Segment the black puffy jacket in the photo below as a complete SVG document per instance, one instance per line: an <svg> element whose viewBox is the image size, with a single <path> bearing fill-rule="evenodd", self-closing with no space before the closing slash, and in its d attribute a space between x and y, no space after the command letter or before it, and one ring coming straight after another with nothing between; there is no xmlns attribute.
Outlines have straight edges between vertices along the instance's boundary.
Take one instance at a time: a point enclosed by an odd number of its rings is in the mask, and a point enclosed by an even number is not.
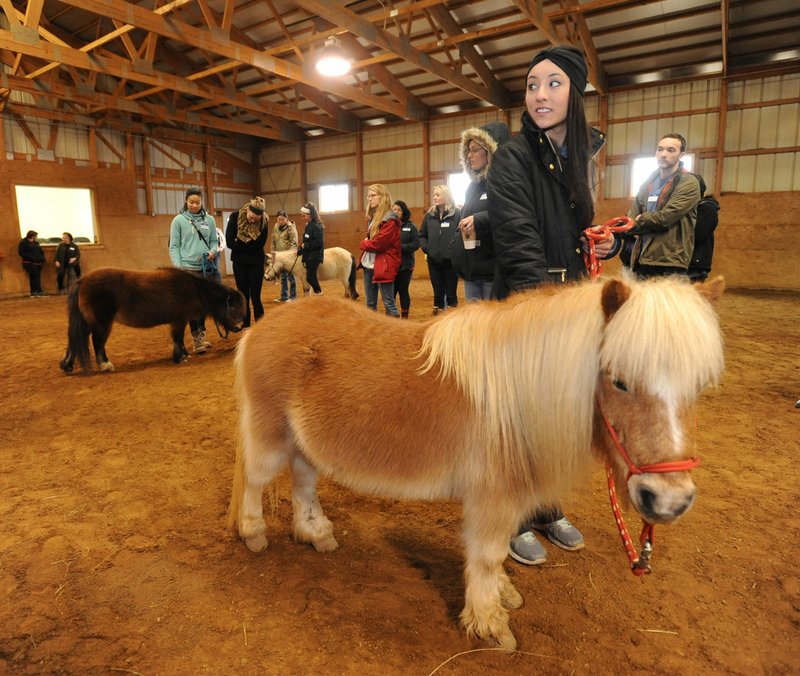
<svg viewBox="0 0 800 676"><path fill-rule="evenodd" d="M567 160L558 156L545 132L538 129L525 111L521 132L498 150L493 159L488 178L489 215L497 263L495 295L502 298L510 292L537 286L552 278L547 269L564 268L566 280L577 280L587 275L580 243L581 232L591 223L579 223L561 168ZM605 142L605 136L596 129L592 129L592 149L595 156Z"/></svg>

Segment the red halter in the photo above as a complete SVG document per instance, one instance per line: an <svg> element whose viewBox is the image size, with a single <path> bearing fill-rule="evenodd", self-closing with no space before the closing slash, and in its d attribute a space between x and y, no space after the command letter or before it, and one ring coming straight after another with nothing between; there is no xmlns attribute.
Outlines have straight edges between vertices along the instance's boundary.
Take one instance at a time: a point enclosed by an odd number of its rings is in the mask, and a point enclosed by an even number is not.
<svg viewBox="0 0 800 676"><path fill-rule="evenodd" d="M588 252L583 254L585 264L591 278L594 279L599 276L602 270L601 262L597 259L595 251L595 243L607 238L609 234L625 232L631 229L635 223L630 217L616 217L606 221L601 225L596 225L585 229L583 233L587 240L588 244Z"/></svg>
<svg viewBox="0 0 800 676"><path fill-rule="evenodd" d="M649 562L652 551L652 546L654 539L654 526L643 520L643 526L640 536L641 552L637 555L626 526L618 503L612 468L606 461L606 470L612 511L630 563L632 573L638 577L652 572ZM626 477L626 484L632 475L639 475L647 473L663 473L693 470L700 465L700 458L696 457L681 461L662 462L639 467L633 463L619 439L615 429L606 416L604 412L600 409L603 420L618 451L628 467L628 473Z"/></svg>

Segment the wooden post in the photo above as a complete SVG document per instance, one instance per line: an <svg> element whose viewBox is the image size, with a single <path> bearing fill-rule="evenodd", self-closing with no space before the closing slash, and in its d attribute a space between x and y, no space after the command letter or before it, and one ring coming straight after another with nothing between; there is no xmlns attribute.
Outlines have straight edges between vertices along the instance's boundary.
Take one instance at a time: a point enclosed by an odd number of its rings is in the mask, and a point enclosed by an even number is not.
<svg viewBox="0 0 800 676"><path fill-rule="evenodd" d="M96 168L97 166L97 140L96 131L94 128L90 128L88 141L89 161L91 167Z"/></svg>
<svg viewBox="0 0 800 676"><path fill-rule="evenodd" d="M203 156L205 168L205 194L204 205L207 212L208 213L213 215L214 211L213 202L213 172L211 164L211 156L208 141L203 146Z"/></svg>
<svg viewBox="0 0 800 676"><path fill-rule="evenodd" d="M260 195L261 191L260 155L260 150L257 149L252 151L251 156L251 165L254 169L254 172L251 178L252 182L253 196Z"/></svg>
<svg viewBox="0 0 800 676"><path fill-rule="evenodd" d="M720 196L723 176L725 139L728 111L728 78L721 78L720 99L717 135L716 160L715 176L713 192L716 196Z"/></svg>
<svg viewBox="0 0 800 676"><path fill-rule="evenodd" d="M356 191L356 200L354 206L359 205L359 206L363 205L364 196L363 191L364 187L363 168L364 170L363 159L363 139L362 132L356 132L356 146L355 150L356 156L356 183L355 187ZM353 208L352 211L357 212L358 208Z"/></svg>
<svg viewBox="0 0 800 676"><path fill-rule="evenodd" d="M607 152L607 143L602 146L599 154L597 163L598 171L598 178L595 197L596 202L602 203L604 199L605 183L605 177L606 173L605 169ZM601 94L599 104L599 127L603 134L607 135L608 117L608 95Z"/></svg>
<svg viewBox="0 0 800 676"><path fill-rule="evenodd" d="M143 171L145 187L146 211L148 215L153 216L155 215L153 203L152 180L151 172L150 145L147 138L143 138Z"/></svg>
<svg viewBox="0 0 800 676"><path fill-rule="evenodd" d="M306 161L306 141L304 140L299 142L300 184L300 190L302 205L308 202L307 172Z"/></svg>
<svg viewBox="0 0 800 676"><path fill-rule="evenodd" d="M124 166L124 169L128 171L135 171L135 161L134 140L132 134L125 132L126 146L126 154Z"/></svg>
<svg viewBox="0 0 800 676"><path fill-rule="evenodd" d="M430 153L429 122L426 120L422 122L423 169L423 214L431 205L431 201L430 184L431 180L430 175Z"/></svg>

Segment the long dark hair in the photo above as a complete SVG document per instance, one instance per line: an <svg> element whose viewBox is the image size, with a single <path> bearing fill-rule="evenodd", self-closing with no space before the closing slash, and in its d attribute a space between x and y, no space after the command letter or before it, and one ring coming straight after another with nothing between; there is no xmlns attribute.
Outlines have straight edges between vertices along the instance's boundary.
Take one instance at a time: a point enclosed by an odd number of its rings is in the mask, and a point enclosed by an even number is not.
<svg viewBox="0 0 800 676"><path fill-rule="evenodd" d="M584 103L584 98L575 88L570 87L566 122L567 158L567 165L565 169L565 177L571 200L575 202L578 221L582 228L588 227L594 219L594 205L591 184L591 178L594 169L593 165L591 141L591 130L586 118Z"/></svg>
<svg viewBox="0 0 800 676"><path fill-rule="evenodd" d="M323 227L325 226L319 215L317 207L314 203L308 202L303 205L303 208L307 209L310 217L310 221L317 222Z"/></svg>

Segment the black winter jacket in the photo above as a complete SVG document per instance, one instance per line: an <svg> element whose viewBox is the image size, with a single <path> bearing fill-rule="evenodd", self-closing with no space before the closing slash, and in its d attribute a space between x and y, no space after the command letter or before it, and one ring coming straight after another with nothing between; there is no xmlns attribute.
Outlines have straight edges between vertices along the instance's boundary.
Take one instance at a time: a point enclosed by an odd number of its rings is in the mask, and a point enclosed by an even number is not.
<svg viewBox="0 0 800 676"><path fill-rule="evenodd" d="M324 260L324 232L322 224L317 221L310 221L306 224L301 244L302 246L301 252L304 264L316 262L322 263Z"/></svg>
<svg viewBox="0 0 800 676"><path fill-rule="evenodd" d="M586 275L580 241L581 233L591 223L578 223L573 203L570 199L562 168L566 160L558 156L545 132L537 128L525 111L521 132L498 150L493 159L488 178L489 215L497 263L495 295L502 298L510 292L537 286L553 278L547 271L554 268L564 268L566 280L578 280ZM597 153L606 141L604 135L594 128L592 134L593 156Z"/></svg>
<svg viewBox="0 0 800 676"><path fill-rule="evenodd" d="M420 248L419 233L416 225L410 220L401 223L401 243L402 257L400 270L413 270L415 267L415 251Z"/></svg>
<svg viewBox="0 0 800 676"><path fill-rule="evenodd" d="M466 251L460 230L455 233L451 241L451 262L458 275L468 281L492 281L495 270L495 254L489 220L489 208L487 186L487 178L492 160L499 147L510 139L510 133L506 124L498 121L492 121L478 128L468 128L461 133L461 163L464 170L471 180L466 192L464 205L461 210L461 219L473 216L473 225L477 247ZM487 152L487 164L477 171L471 168L469 149L474 141Z"/></svg>
<svg viewBox="0 0 800 676"><path fill-rule="evenodd" d="M453 232L458 232L458 224L461 220L460 209L454 207L440 218L438 208L425 213L420 230L419 239L421 247L430 259L437 263L450 262L450 244Z"/></svg>
<svg viewBox="0 0 800 676"><path fill-rule="evenodd" d="M234 265L249 266L265 266L265 255L264 248L269 233L268 226L264 223L261 231L256 239L248 242L244 242L238 239L238 221L241 209L230 214L226 228L225 236L226 244L231 253L231 260Z"/></svg>

